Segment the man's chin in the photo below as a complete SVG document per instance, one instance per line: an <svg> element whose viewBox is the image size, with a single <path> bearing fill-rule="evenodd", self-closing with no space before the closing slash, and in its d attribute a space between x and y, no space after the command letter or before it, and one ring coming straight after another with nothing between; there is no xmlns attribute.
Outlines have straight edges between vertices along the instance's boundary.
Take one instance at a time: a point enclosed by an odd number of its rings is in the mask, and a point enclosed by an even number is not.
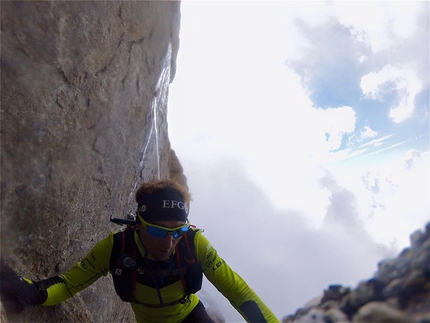
<svg viewBox="0 0 430 323"><path fill-rule="evenodd" d="M166 260L170 257L171 253L170 251L168 252L157 251L157 252L153 254L153 256L154 260L158 261L162 261Z"/></svg>

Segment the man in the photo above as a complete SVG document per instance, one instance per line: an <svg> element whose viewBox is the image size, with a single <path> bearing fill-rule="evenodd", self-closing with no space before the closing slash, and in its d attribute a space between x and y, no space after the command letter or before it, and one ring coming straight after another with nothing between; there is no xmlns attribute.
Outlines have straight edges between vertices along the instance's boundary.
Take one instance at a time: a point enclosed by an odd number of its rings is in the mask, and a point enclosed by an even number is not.
<svg viewBox="0 0 430 323"><path fill-rule="evenodd" d="M201 287L203 274L230 302L244 318L247 322L280 322L271 311L239 275L234 272L217 253L215 249L203 235L202 231L189 224L187 207L191 199L189 192L183 186L172 180L159 180L144 183L137 191L135 197L137 203L136 222L113 219L113 221L128 223L127 229L112 234L97 243L87 256L65 274L36 282L20 277L3 262L0 277L1 296L6 309L17 312L30 305L41 304L47 306L58 304L71 297L93 283L103 275L112 274L116 291L123 301L130 302L137 322L213 322L196 294Z"/></svg>

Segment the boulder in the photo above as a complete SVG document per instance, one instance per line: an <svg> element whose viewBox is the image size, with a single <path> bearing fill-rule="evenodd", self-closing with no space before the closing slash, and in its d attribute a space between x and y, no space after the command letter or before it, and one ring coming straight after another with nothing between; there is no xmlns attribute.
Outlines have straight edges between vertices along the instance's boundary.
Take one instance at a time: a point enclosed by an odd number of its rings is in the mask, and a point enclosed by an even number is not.
<svg viewBox="0 0 430 323"><path fill-rule="evenodd" d="M430 322L430 223L428 223L423 231L418 230L410 235L411 246L403 250L395 259L383 259L378 265L378 269L372 278L359 282L356 288L344 287L340 285L331 285L325 290L320 302L297 310L295 314L286 316L281 322L361 322L413 322L426 323Z"/></svg>

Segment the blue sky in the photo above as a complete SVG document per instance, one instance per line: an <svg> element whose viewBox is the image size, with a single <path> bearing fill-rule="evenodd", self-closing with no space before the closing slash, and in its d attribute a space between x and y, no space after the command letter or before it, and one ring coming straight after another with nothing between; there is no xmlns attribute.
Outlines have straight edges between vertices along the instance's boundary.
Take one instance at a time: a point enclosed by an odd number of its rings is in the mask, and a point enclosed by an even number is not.
<svg viewBox="0 0 430 323"><path fill-rule="evenodd" d="M354 286L361 280L372 276L380 259L394 256L409 244L409 235L429 222L429 82L429 2L385 2L183 1L180 41L176 78L170 86L168 116L170 141L183 166L193 198L189 219L200 227L229 264L248 281L279 318L292 313L331 284L337 283ZM227 322L241 322L241 318L213 288L206 284L203 295L219 308Z"/></svg>

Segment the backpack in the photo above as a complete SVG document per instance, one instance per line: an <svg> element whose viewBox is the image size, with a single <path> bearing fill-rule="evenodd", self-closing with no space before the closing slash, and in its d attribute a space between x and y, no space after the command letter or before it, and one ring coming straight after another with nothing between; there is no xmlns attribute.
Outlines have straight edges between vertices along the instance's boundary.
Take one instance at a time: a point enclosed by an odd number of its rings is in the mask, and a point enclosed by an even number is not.
<svg viewBox="0 0 430 323"><path fill-rule="evenodd" d="M202 270L196 259L194 240L195 235L198 230L190 228L177 245L175 251L176 255L169 261L155 261L141 255L134 240L134 235L135 227L130 225L125 230L114 234L114 242L110 259L110 267L116 292L123 301L136 303L150 307L162 307L185 302L191 294L195 293L200 290L202 286L203 274ZM138 301L133 297L135 290L136 282L158 289L159 300L160 304L144 304ZM185 293L184 297L176 301L165 303L161 297L160 288L181 280ZM161 284L156 282L162 280Z"/></svg>

